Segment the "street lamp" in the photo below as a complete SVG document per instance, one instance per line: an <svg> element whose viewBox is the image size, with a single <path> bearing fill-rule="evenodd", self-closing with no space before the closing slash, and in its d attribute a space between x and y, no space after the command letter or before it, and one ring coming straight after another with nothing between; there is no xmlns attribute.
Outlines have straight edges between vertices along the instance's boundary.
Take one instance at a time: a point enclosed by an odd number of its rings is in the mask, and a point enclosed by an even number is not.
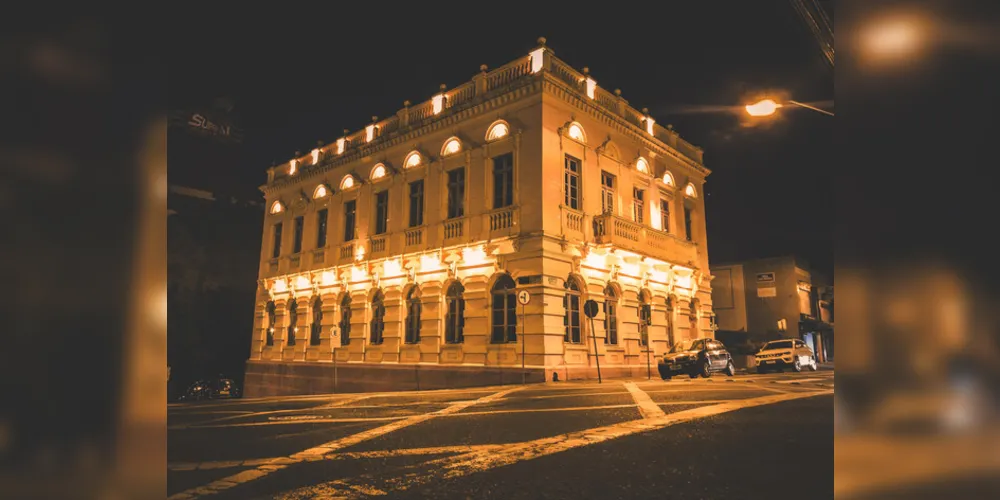
<svg viewBox="0 0 1000 500"><path fill-rule="evenodd" d="M764 99L755 103L746 105L745 108L747 113L752 116L767 116L775 113L777 109L785 106L784 103L778 103L771 99ZM829 116L834 116L834 113L803 103L791 100L786 100L785 103L805 108L825 114Z"/></svg>

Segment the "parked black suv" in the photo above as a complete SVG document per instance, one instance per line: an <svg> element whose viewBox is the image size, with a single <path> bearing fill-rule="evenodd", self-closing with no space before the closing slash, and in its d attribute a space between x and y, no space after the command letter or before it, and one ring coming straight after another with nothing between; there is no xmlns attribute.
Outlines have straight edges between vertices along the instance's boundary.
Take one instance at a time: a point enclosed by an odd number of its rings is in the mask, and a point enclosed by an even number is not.
<svg viewBox="0 0 1000 500"><path fill-rule="evenodd" d="M658 370L663 380L668 380L674 375L687 374L692 378L699 376L706 378L710 377L712 372L723 372L732 377L735 373L735 367L731 356L722 343L714 339L706 338L681 341L674 345L671 350L658 360Z"/></svg>

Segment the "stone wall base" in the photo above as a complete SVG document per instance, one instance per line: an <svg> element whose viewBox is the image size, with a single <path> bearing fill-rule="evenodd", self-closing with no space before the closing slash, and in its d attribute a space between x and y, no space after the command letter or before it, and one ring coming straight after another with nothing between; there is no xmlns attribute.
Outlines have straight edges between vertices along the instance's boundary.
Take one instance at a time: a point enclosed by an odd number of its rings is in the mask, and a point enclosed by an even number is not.
<svg viewBox="0 0 1000 500"><path fill-rule="evenodd" d="M346 393L410 391L508 385L522 384L522 371L520 367L494 367L447 365L348 363L314 362L289 362L250 360L247 364L243 395L248 398L277 396ZM524 382L529 383L553 382L555 373L560 381L598 379L596 367L578 366L559 366L543 368L529 367L524 370ZM606 379L647 377L646 365L601 367L601 378ZM660 379L654 363L651 368L652 379Z"/></svg>

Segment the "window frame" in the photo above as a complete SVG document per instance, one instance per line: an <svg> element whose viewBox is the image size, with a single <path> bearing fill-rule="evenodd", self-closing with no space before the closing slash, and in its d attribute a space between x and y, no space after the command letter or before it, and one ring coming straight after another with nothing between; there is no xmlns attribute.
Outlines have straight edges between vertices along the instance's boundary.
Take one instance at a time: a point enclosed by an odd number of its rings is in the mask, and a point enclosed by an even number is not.
<svg viewBox="0 0 1000 500"><path fill-rule="evenodd" d="M582 183L582 161L572 155L564 154L564 205L569 208L575 210L581 210L580 196L583 188ZM575 172L572 166L575 166Z"/></svg>
<svg viewBox="0 0 1000 500"><path fill-rule="evenodd" d="M492 206L493 210L497 210L513 206L514 202L514 155L512 151L495 156L491 158L492 165L493 197L493 201ZM500 160L509 158L509 164ZM502 167L498 169L498 164Z"/></svg>
<svg viewBox="0 0 1000 500"><path fill-rule="evenodd" d="M408 228L414 228L424 225L425 195L425 186L424 179L419 179L413 181L408 184L409 188L409 203Z"/></svg>

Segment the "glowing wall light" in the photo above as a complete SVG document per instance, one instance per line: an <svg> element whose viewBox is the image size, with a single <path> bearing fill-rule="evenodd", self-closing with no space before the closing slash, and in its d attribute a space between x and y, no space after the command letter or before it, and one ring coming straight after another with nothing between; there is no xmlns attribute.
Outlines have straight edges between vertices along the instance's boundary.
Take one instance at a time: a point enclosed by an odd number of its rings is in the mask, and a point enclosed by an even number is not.
<svg viewBox="0 0 1000 500"><path fill-rule="evenodd" d="M653 135L654 135L654 129L653 127L655 123L654 119L648 116L645 117L646 130L648 134Z"/></svg>
<svg viewBox="0 0 1000 500"><path fill-rule="evenodd" d="M420 260L420 266L421 272L433 272L442 270L444 268L441 263L440 256L436 254L431 254L429 255L421 255Z"/></svg>
<svg viewBox="0 0 1000 500"><path fill-rule="evenodd" d="M672 175L669 171L665 171L663 176L662 178L662 182L666 185L670 187L674 187L675 183L674 179Z"/></svg>
<svg viewBox="0 0 1000 500"><path fill-rule="evenodd" d="M467 247L462 250L462 260L464 266L478 266L487 263L487 256L482 245L474 247Z"/></svg>
<svg viewBox="0 0 1000 500"><path fill-rule="evenodd" d="M689 183L685 188L684 192L686 196L693 197L691 198L697 197L697 191L695 187L692 183Z"/></svg>
<svg viewBox="0 0 1000 500"><path fill-rule="evenodd" d="M543 66L543 60L544 48L538 48L531 52L530 53L531 74L537 73L542 70Z"/></svg>
<svg viewBox="0 0 1000 500"><path fill-rule="evenodd" d="M674 279L674 283L675 287L686 289L690 289L692 287L693 283L692 277L689 275L675 275Z"/></svg>
<svg viewBox="0 0 1000 500"><path fill-rule="evenodd" d="M653 269L648 272L649 279L652 281L664 284L668 283L668 274L664 271L660 271Z"/></svg>
<svg viewBox="0 0 1000 500"><path fill-rule="evenodd" d="M366 125L365 131L366 129L366 142L370 142L374 139L376 126L375 124L371 124L367 126Z"/></svg>
<svg viewBox="0 0 1000 500"><path fill-rule="evenodd" d="M294 159L290 161L289 168L289 175L294 175L297 171L297 160Z"/></svg>
<svg viewBox="0 0 1000 500"><path fill-rule="evenodd" d="M354 187L355 183L354 178L350 175L346 175L343 179L340 186L340 190L346 190Z"/></svg>
<svg viewBox="0 0 1000 500"><path fill-rule="evenodd" d="M333 286L336 282L336 276L334 272L328 271L324 271L321 275L321 286Z"/></svg>
<svg viewBox="0 0 1000 500"><path fill-rule="evenodd" d="M287 291L287 282L283 279L278 279L274 282L273 289L274 293L282 293Z"/></svg>
<svg viewBox="0 0 1000 500"><path fill-rule="evenodd" d="M339 138L336 143L336 151L338 155L343 153L345 149L346 143L346 138Z"/></svg>
<svg viewBox="0 0 1000 500"><path fill-rule="evenodd" d="M487 141L493 141L498 140L507 136L509 132L509 128L507 124L503 122L495 122L490 128L487 135Z"/></svg>
<svg viewBox="0 0 1000 500"><path fill-rule="evenodd" d="M356 283L363 282L368 280L368 276L366 270L357 266L352 266L350 272L350 278L352 283Z"/></svg>
<svg viewBox="0 0 1000 500"><path fill-rule="evenodd" d="M578 124L575 123L570 125L568 132L568 136L573 139L578 141L585 142L585 138L584 133L582 127Z"/></svg>
<svg viewBox="0 0 1000 500"><path fill-rule="evenodd" d="M315 149L311 151L312 159L313 164L317 164L319 160L320 155L320 151L319 149Z"/></svg>
<svg viewBox="0 0 1000 500"><path fill-rule="evenodd" d="M585 81L586 88L586 92L587 96L591 99L595 99L596 86L596 82L593 78L587 77Z"/></svg>
<svg viewBox="0 0 1000 500"><path fill-rule="evenodd" d="M594 252L590 252L584 259L583 264L588 267L601 270L607 270L606 255L600 255Z"/></svg>
<svg viewBox="0 0 1000 500"><path fill-rule="evenodd" d="M634 264L625 262L621 262L619 267L620 273L629 276L638 278L640 275L640 268L639 264Z"/></svg>
<svg viewBox="0 0 1000 500"><path fill-rule="evenodd" d="M358 262L359 261L363 260L365 256L365 249L363 245L358 245L358 246L355 252L355 258Z"/></svg>
<svg viewBox="0 0 1000 500"><path fill-rule="evenodd" d="M396 259L388 260L383 265L383 272L384 276L389 277L393 277L402 276L403 274L401 263L400 259Z"/></svg>
<svg viewBox="0 0 1000 500"><path fill-rule="evenodd" d="M309 288L310 284L309 280L306 277L302 276L298 276L296 280L296 288L299 289L305 289Z"/></svg>

